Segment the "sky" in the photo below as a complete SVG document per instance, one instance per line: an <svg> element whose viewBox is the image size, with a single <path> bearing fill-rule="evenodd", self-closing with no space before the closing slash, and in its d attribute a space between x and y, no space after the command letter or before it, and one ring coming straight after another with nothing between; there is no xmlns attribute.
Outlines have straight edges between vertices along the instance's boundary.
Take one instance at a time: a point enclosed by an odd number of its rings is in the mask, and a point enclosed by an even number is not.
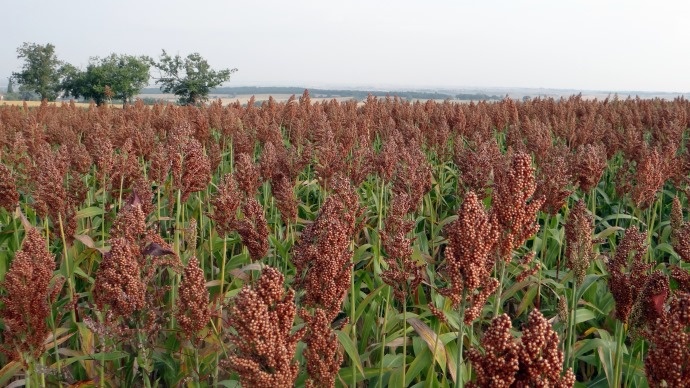
<svg viewBox="0 0 690 388"><path fill-rule="evenodd" d="M184 0L53 1L23 0L9 2L2 5L0 51L0 84L4 86L12 72L20 70L22 63L16 56L16 49L24 42L55 45L59 59L83 68L92 56L106 56L112 53L158 57L163 49L172 54L187 55L197 51L215 68L239 68L226 86L368 87L375 88L458 88L513 87L622 91L690 92L690 2L680 1L532 0L528 1L400 0L307 1L301 0L222 1Z"/></svg>

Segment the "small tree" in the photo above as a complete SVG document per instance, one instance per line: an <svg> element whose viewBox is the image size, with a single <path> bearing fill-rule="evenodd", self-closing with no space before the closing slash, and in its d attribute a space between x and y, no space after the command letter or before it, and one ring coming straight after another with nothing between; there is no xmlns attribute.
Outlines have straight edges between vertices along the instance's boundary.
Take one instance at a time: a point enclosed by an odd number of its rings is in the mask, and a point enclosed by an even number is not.
<svg viewBox="0 0 690 388"><path fill-rule="evenodd" d="M120 99L125 104L133 98L149 82L149 59L145 57L112 54L104 58L92 57L85 71L81 71L70 65L66 67L63 87L68 94L76 98L81 97L93 99L99 106L111 98Z"/></svg>
<svg viewBox="0 0 690 388"><path fill-rule="evenodd" d="M35 92L40 95L41 99L47 99L51 101L56 100L61 88L61 78L63 62L57 59L54 45L50 44L43 45L26 42L16 50L18 54L17 58L24 59L24 64L20 72L13 73L13 77L21 87L22 90Z"/></svg>
<svg viewBox="0 0 690 388"><path fill-rule="evenodd" d="M231 75L238 70L236 68L232 69L213 70L205 59L197 53L190 54L184 59L179 55L171 56L163 49L159 62L151 61L151 65L159 70L160 76L155 82L161 85L161 91L165 93L172 93L179 97L179 103L184 105L191 104L198 104L207 100L210 90L229 80Z"/></svg>
<svg viewBox="0 0 690 388"><path fill-rule="evenodd" d="M6 93L8 95L10 95L14 93L13 82L13 78L9 76L8 81Z"/></svg>

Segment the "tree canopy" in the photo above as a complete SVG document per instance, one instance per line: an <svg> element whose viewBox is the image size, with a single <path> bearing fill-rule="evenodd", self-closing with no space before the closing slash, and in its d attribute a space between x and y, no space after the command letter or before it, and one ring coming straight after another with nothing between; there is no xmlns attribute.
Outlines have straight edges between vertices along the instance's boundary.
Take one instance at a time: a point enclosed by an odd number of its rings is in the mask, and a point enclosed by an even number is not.
<svg viewBox="0 0 690 388"><path fill-rule="evenodd" d="M150 60L146 57L113 54L104 58L92 57L86 70L82 71L70 65L66 66L64 82L62 86L66 93L77 98L82 97L93 100L99 105L113 98L121 100L126 103L132 99L142 88L148 84L149 77Z"/></svg>
<svg viewBox="0 0 690 388"><path fill-rule="evenodd" d="M63 68L63 62L58 59L55 50L55 46L51 44L42 45L34 43L29 43L25 42L17 50L17 58L25 60L21 72L14 72L12 76L20 86L20 90L32 91L40 95L41 99L46 99L52 101L56 99L61 89L61 80Z"/></svg>
<svg viewBox="0 0 690 388"><path fill-rule="evenodd" d="M53 102L64 90L65 95L93 100L100 105L111 99L122 100L125 104L133 99L149 82L151 65L159 70L159 76L156 81L163 93L172 93L179 97L179 104L198 104L206 101L211 90L229 80L231 75L238 69L212 69L208 62L198 53L193 53L184 58L179 55L171 56L164 49L158 61L145 56L113 54L103 58L93 56L84 70L58 59L55 53L55 46L48 44L43 45L25 42L17 50L18 58L23 59L24 63L21 71L12 73L12 79L18 84L21 96L31 96L34 92L42 98Z"/></svg>
<svg viewBox="0 0 690 388"><path fill-rule="evenodd" d="M231 75L238 69L229 69L213 70L205 59L198 53L191 54L184 58L179 55L170 56L164 49L158 62L151 60L151 65L160 71L160 77L156 79L156 83L161 85L161 91L165 93L172 93L179 97L179 102L184 105L191 104L197 104L207 100L210 90L229 80Z"/></svg>

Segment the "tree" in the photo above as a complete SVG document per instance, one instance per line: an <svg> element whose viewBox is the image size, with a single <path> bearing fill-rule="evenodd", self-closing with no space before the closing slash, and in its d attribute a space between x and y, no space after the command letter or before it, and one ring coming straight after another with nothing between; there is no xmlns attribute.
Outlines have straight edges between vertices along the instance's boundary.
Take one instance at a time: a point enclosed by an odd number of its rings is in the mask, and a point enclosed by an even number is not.
<svg viewBox="0 0 690 388"><path fill-rule="evenodd" d="M16 50L18 54L17 58L24 59L24 64L21 72L13 73L13 77L20 86L21 90L34 92L40 95L41 99L47 99L52 101L56 99L61 89L61 74L63 62L57 59L54 45L50 44L43 45L26 42Z"/></svg>
<svg viewBox="0 0 690 388"><path fill-rule="evenodd" d="M63 87L66 92L76 98L81 97L92 99L99 105L112 98L122 100L124 105L131 100L149 81L150 58L113 54L104 58L93 57L84 72L70 65L65 66Z"/></svg>
<svg viewBox="0 0 690 388"><path fill-rule="evenodd" d="M184 60L179 54L172 57L163 50L159 62L151 61L151 65L159 70L160 76L155 82L161 85L161 91L165 93L172 93L179 97L179 102L184 105L191 104L198 104L208 99L208 95L212 89L229 80L231 75L238 70L236 68L232 69L213 70L205 59L198 53L189 54Z"/></svg>
<svg viewBox="0 0 690 388"><path fill-rule="evenodd" d="M31 92L16 92L15 85L13 77L8 77L8 82L6 91L3 99L10 100L18 100L22 99L24 100L28 100L32 98Z"/></svg>

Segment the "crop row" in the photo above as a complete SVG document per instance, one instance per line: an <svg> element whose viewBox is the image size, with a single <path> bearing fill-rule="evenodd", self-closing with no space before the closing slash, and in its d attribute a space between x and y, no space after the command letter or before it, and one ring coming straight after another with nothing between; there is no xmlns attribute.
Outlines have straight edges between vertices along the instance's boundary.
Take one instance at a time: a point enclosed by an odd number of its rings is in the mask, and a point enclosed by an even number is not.
<svg viewBox="0 0 690 388"><path fill-rule="evenodd" d="M584 100L579 97L471 104L407 102L394 98L349 102L312 103L307 92L299 98L278 102L178 107L170 105L78 108L71 104L0 108L0 384L35 386L75 384L98 386L398 386L690 386L690 223L685 221L690 179L690 103L685 100Z"/></svg>

